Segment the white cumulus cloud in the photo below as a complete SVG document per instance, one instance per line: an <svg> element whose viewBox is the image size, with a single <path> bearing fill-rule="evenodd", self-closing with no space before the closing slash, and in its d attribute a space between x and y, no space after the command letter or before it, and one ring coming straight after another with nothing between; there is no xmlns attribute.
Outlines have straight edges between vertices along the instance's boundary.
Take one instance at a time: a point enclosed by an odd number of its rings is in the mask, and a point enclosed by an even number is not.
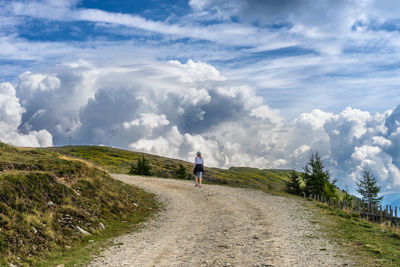
<svg viewBox="0 0 400 267"><path fill-rule="evenodd" d="M22 116L25 110L21 105L19 100L16 96L16 91L14 87L9 83L0 83L0 141L10 144L18 146L32 146L36 147L43 146L53 146L52 136L47 130L31 131L25 134L21 134L18 129L20 125L22 120Z"/></svg>

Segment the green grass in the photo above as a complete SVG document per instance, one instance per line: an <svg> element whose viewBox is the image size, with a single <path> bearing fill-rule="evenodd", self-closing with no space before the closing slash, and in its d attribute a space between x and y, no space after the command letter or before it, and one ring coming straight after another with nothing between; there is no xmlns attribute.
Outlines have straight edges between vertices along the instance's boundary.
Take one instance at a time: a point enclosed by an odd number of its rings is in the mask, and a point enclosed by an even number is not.
<svg viewBox="0 0 400 267"><path fill-rule="evenodd" d="M354 256L353 260L357 266L400 266L400 236L399 229L392 228L383 224L372 223L361 218L356 214L352 214L346 211L335 209L324 204L313 202L307 202L307 206L317 209L320 223L323 227L323 231L327 233L335 241L340 245L344 252Z"/></svg>
<svg viewBox="0 0 400 267"><path fill-rule="evenodd" d="M89 255L98 250L104 240L112 236L116 236L131 229L134 224L144 220L158 208L154 195L145 192L137 188L112 179L107 172L93 167L79 160L73 160L54 152L38 149L31 149L17 148L0 143L0 265L8 266L9 262L22 266L45 266L52 265L58 262L70 262L82 264L89 259ZM92 234L86 237L77 231L77 225ZM100 222L106 226L106 230L101 229Z"/></svg>
<svg viewBox="0 0 400 267"><path fill-rule="evenodd" d="M95 165L95 166L103 168L111 173L116 173L127 174L130 170L131 164L136 163L138 158L144 156L148 159L153 171L154 176L169 178L174 178L174 172L178 166L179 162L185 165L185 167L189 167L188 163L180 160L172 159L149 154L142 153L113 148L97 146L68 146L66 147L60 147L48 148L48 150L60 153L69 157L78 158L89 161Z"/></svg>

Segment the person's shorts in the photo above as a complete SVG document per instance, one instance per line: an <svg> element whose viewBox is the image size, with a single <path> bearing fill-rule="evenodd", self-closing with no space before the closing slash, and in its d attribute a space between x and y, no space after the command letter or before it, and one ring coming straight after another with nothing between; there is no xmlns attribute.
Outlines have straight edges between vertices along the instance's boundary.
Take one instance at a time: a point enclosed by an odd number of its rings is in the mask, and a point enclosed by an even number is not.
<svg viewBox="0 0 400 267"><path fill-rule="evenodd" d="M193 172L196 175L194 176L202 177L203 175L204 169L202 164L196 164Z"/></svg>

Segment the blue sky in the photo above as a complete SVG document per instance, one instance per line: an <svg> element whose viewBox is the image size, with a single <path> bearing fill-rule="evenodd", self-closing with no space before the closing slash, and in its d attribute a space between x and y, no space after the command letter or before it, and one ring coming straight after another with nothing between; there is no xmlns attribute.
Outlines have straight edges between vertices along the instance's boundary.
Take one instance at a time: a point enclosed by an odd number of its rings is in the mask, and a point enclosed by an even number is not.
<svg viewBox="0 0 400 267"><path fill-rule="evenodd" d="M310 0L239 0L141 1L59 0L19 0L0 2L0 74L1 92L0 121L4 126L0 139L13 144L37 146L66 144L70 135L76 144L101 144L137 150L190 160L196 150L204 151L210 165L224 167L243 165L265 168L301 168L312 150L322 154L339 185L353 192L362 167L369 165L378 177L388 200L395 198L400 191L400 165L398 124L400 115L393 111L400 103L399 83L400 53L400 3L393 0L328 0L315 2Z"/></svg>

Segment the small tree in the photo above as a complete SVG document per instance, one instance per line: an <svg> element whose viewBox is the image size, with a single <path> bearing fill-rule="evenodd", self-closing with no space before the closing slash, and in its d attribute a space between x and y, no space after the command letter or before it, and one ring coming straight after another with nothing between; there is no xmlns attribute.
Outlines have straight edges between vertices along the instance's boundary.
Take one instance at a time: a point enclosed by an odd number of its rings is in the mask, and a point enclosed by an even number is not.
<svg viewBox="0 0 400 267"><path fill-rule="evenodd" d="M364 168L362 172L362 177L357 185L358 189L356 190L362 195L362 199L364 203L376 205L380 203L383 197L378 197L378 193L379 193L381 188L377 185L377 181L375 176L369 168Z"/></svg>
<svg viewBox="0 0 400 267"><path fill-rule="evenodd" d="M355 197L353 195L349 194L348 190L344 189L346 190L343 190L344 194L342 198L343 202L346 200L348 203L352 203L351 202Z"/></svg>
<svg viewBox="0 0 400 267"><path fill-rule="evenodd" d="M303 191L301 187L301 183L299 175L297 174L295 170L291 170L293 171L288 176L289 180L285 183L286 185L286 189L288 193L296 194L297 195L301 195Z"/></svg>
<svg viewBox="0 0 400 267"><path fill-rule="evenodd" d="M305 185L305 191L307 194L311 194L324 195L328 197L335 196L335 189L334 180L331 184L329 170L325 170L325 166L318 152L314 152L310 157L304 168L303 178Z"/></svg>
<svg viewBox="0 0 400 267"><path fill-rule="evenodd" d="M325 184L324 193L327 198L334 197L338 196L337 195L337 189L336 184L337 180L335 179L333 180L327 180L329 181Z"/></svg>
<svg viewBox="0 0 400 267"><path fill-rule="evenodd" d="M185 179L187 175L186 174L186 168L183 164L179 163L179 167L175 170L175 175L176 177L181 179Z"/></svg>
<svg viewBox="0 0 400 267"><path fill-rule="evenodd" d="M143 175L148 176L152 175L152 171L148 161L143 155L141 159L140 156L137 160L137 164L136 165L132 164L131 167L130 174Z"/></svg>

